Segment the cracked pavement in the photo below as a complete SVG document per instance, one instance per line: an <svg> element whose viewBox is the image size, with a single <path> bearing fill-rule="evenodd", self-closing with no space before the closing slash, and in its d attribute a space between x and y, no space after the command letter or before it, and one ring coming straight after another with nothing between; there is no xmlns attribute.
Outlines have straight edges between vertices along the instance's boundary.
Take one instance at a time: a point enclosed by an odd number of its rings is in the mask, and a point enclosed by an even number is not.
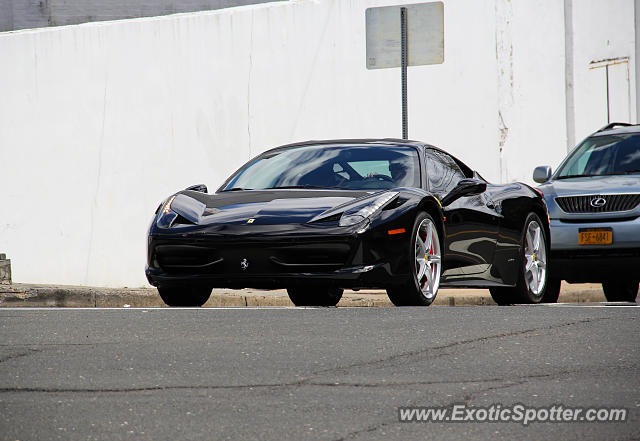
<svg viewBox="0 0 640 441"><path fill-rule="evenodd" d="M448 439L640 439L640 352L638 348L640 309L632 307L486 307L262 309L0 309L0 440L49 439L284 439L299 440ZM461 403L476 406L523 404L527 406L628 407L629 421L622 423L535 423L525 427L518 423L399 423L399 406L448 406Z"/></svg>

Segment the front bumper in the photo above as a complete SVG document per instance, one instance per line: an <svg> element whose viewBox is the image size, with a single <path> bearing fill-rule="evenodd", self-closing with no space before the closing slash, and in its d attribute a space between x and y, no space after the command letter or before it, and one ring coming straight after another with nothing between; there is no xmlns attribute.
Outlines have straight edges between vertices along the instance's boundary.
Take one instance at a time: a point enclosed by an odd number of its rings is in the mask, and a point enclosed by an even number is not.
<svg viewBox="0 0 640 441"><path fill-rule="evenodd" d="M369 231L363 234L343 234L315 235L289 237L285 235L268 237L263 234L251 234L240 237L199 234L188 238L177 234L150 234L149 239L148 259L145 273L150 283L155 286L174 286L195 283L215 288L283 288L299 285L319 284L347 288L382 288L400 283L409 267L406 238L383 236L375 231Z"/></svg>
<svg viewBox="0 0 640 441"><path fill-rule="evenodd" d="M393 284L394 278L391 272L389 263L380 263L376 265L349 267L329 272L295 272L274 274L262 273L250 273L230 275L218 274L195 273L178 275L168 273L147 267L146 272L147 278L151 284L157 287L166 286L179 286L189 283L201 284L214 288L220 288L239 289L243 288L272 289L284 288L294 286L307 286L311 284L344 288L384 288Z"/></svg>
<svg viewBox="0 0 640 441"><path fill-rule="evenodd" d="M640 217L629 217L587 222L573 219L566 221L559 219L551 219L550 225L551 231L551 243L550 272L554 276L572 283L598 283L607 280L618 280L633 277L640 278ZM579 245L578 240L580 229L611 228L613 235L613 243L608 245Z"/></svg>

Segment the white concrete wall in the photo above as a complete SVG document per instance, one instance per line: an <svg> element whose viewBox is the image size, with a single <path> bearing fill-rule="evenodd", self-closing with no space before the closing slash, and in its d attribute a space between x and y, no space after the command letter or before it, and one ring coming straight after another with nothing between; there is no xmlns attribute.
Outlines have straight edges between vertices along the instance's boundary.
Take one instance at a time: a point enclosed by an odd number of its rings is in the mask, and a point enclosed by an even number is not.
<svg viewBox="0 0 640 441"><path fill-rule="evenodd" d="M590 62L601 60L627 57L629 62L610 66L609 86L610 90L611 121L637 122L636 110L635 47L634 1L628 0L574 0L572 17L574 30L573 59L573 70L575 97L575 142L579 142L595 130L607 124L606 83L605 69L601 67L594 69Z"/></svg>
<svg viewBox="0 0 640 441"><path fill-rule="evenodd" d="M498 49L497 53L498 65L497 85L499 96L497 124L504 138L501 154L501 170L500 179L503 183L518 180L532 183L531 177L534 166L559 162L564 153L557 147L563 147L566 143L565 95L564 78L564 19L562 2L557 0L530 0L524 1L496 0L496 19L498 30L505 29L497 34Z"/></svg>
<svg viewBox="0 0 640 441"><path fill-rule="evenodd" d="M365 8L395 4L392 0L300 0L208 12L7 33L0 33L0 175L2 195L0 210L0 250L11 257L15 282L132 286L144 285L145 233L153 212L164 197L191 184L205 183L214 191L227 175L255 154L276 145L309 139L400 136L400 72L396 69L368 71L365 67ZM564 72L563 8L561 0L445 0L445 64L409 68L409 137L427 141L447 149L492 181L529 180L534 165L559 162L566 140Z"/></svg>

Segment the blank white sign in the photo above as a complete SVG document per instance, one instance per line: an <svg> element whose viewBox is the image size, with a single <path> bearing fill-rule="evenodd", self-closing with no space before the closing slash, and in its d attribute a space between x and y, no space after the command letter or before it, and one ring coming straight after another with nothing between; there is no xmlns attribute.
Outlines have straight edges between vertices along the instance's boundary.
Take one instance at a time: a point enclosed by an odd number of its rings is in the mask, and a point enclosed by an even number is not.
<svg viewBox="0 0 640 441"><path fill-rule="evenodd" d="M366 65L368 69L375 69L401 67L401 7L407 8L408 66L438 64L444 63L444 6L442 2L430 2L417 4L370 8L366 9Z"/></svg>

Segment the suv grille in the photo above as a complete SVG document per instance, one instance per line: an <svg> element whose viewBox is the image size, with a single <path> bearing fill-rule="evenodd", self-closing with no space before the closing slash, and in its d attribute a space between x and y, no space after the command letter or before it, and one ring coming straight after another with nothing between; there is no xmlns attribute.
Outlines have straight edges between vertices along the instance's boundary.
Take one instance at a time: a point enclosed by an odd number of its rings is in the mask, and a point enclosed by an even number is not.
<svg viewBox="0 0 640 441"><path fill-rule="evenodd" d="M619 195L590 195L580 196L558 197L555 199L562 210L568 213L591 213L618 212L631 210L637 207L640 203L640 194L621 194Z"/></svg>

